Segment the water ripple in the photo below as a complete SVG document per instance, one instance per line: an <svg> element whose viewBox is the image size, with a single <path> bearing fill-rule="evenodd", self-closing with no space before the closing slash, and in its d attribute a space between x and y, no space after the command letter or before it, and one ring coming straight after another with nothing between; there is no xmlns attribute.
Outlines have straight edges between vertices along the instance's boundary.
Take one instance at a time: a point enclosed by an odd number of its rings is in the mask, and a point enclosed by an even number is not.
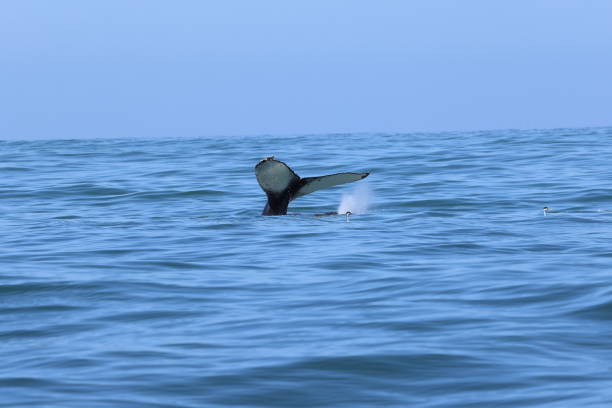
<svg viewBox="0 0 612 408"><path fill-rule="evenodd" d="M400 134L360 134L155 140L66 140L1 142L0 219L0 358L0 406L71 407L333 406L358 407L608 407L612 402L611 349L610 232L612 209L611 128L522 130ZM319 213L336 211L344 194L353 194L351 184L292 201L288 217L260 217L266 199L252 175L254 162L272 154L290 164L301 177L344 171L373 171L368 179L370 204L366 213L343 216L314 217Z"/></svg>

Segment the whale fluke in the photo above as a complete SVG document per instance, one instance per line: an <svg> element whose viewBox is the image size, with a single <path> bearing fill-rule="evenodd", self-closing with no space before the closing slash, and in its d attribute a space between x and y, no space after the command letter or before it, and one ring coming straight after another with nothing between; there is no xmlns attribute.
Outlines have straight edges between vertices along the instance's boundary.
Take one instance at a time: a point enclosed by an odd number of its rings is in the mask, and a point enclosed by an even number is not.
<svg viewBox="0 0 612 408"><path fill-rule="evenodd" d="M260 161L255 167L255 172L258 183L267 196L268 200L264 209L262 215L286 215L289 202L297 198L313 192L346 183L357 181L367 177L370 173L338 173L324 176L300 178L296 173L283 162L276 160L272 157L269 157Z"/></svg>
<svg viewBox="0 0 612 408"><path fill-rule="evenodd" d="M294 195L294 199L315 191L346 183L357 181L367 177L368 173L338 173L335 174L317 177L312 177L302 178L299 182L301 186Z"/></svg>

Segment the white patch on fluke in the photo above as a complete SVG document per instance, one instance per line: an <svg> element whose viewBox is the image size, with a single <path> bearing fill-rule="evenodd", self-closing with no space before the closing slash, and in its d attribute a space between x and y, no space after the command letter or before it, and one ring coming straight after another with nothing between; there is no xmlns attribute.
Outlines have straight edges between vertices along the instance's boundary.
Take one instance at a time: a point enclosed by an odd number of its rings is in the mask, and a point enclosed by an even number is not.
<svg viewBox="0 0 612 408"><path fill-rule="evenodd" d="M272 159L265 159L256 166L255 171L258 182L264 191L269 191L275 193L280 193L286 189L294 179L297 180L297 177L290 168L283 163Z"/></svg>
<svg viewBox="0 0 612 408"><path fill-rule="evenodd" d="M362 214L367 212L372 196L371 190L366 182L355 187L351 193L343 194L338 210L338 214L345 214L349 211L353 214Z"/></svg>

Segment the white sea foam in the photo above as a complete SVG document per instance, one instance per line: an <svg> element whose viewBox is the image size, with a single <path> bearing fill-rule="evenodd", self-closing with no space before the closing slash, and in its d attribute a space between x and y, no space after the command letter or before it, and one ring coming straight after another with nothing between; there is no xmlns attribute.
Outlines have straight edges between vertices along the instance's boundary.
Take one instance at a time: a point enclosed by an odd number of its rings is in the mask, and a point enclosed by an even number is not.
<svg viewBox="0 0 612 408"><path fill-rule="evenodd" d="M343 194L341 201L337 210L338 214L344 214L348 211L354 214L363 214L367 211L372 198L372 192L367 183L361 183L354 188L352 192Z"/></svg>

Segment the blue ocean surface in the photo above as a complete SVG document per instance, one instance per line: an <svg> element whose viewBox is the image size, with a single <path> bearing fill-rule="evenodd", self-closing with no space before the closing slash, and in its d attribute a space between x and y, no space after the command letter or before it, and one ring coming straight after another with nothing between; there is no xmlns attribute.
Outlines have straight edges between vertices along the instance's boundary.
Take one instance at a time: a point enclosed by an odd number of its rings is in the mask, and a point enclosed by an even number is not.
<svg viewBox="0 0 612 408"><path fill-rule="evenodd" d="M347 134L173 139L0 141L0 407L571 407L612 407L612 128L569 129L395 134ZM266 200L252 169L260 159L273 155L303 177L347 171L372 172L365 180L314 193L291 202L288 216L261 217ZM348 207L356 214L316 217L317 213L344 211Z"/></svg>

